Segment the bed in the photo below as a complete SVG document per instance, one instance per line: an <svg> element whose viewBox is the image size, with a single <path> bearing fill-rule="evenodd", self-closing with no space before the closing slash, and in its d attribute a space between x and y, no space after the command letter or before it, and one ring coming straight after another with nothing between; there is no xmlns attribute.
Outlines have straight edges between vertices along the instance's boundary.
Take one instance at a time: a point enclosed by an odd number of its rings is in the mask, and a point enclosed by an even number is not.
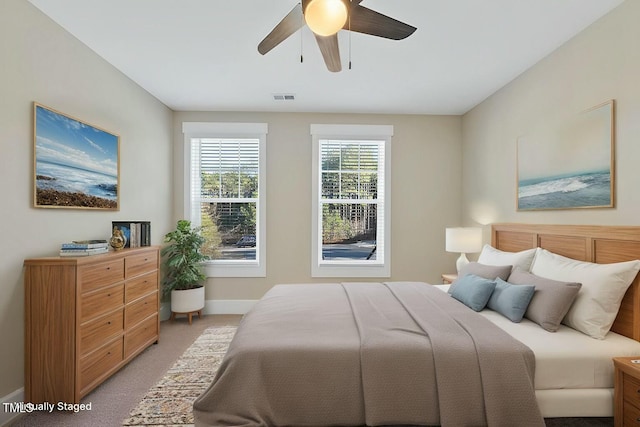
<svg viewBox="0 0 640 427"><path fill-rule="evenodd" d="M474 311L449 296L447 287L411 282L276 285L244 318L212 385L194 402L195 425L479 425L517 425L543 426L542 417L605 417L613 415L613 367L611 357L640 355L640 295L637 268L617 302L612 328L600 340L562 324L552 333L526 318L516 324L493 310ZM612 266L640 259L640 227L494 224L491 231L491 248L508 254L541 248L558 257ZM469 343L478 353L466 353ZM459 338L460 326L469 337ZM579 292L584 303L587 288Z"/></svg>

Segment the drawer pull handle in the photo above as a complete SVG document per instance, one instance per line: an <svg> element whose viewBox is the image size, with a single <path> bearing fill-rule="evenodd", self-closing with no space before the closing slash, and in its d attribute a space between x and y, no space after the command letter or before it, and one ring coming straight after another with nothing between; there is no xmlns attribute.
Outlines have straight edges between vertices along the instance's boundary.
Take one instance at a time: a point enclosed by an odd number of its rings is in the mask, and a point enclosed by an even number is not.
<svg viewBox="0 0 640 427"><path fill-rule="evenodd" d="M109 270L112 268L110 267L105 268L108 270Z"/></svg>
<svg viewBox="0 0 640 427"><path fill-rule="evenodd" d="M111 321L108 321L107 324L110 325L111 325Z"/></svg>

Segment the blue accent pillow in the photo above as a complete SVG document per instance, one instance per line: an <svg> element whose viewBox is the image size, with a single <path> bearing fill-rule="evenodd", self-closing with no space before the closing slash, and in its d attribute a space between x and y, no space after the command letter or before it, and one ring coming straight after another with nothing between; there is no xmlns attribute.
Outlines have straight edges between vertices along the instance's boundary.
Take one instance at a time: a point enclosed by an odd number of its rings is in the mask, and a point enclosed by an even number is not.
<svg viewBox="0 0 640 427"><path fill-rule="evenodd" d="M473 274L469 274L457 279L455 288L451 291L451 296L469 307L475 311L480 311L484 309L492 294L496 285L496 282Z"/></svg>
<svg viewBox="0 0 640 427"><path fill-rule="evenodd" d="M507 282L497 277L495 288L487 304L487 307L503 315L512 321L517 323L521 321L535 292L535 286L531 285L515 285Z"/></svg>

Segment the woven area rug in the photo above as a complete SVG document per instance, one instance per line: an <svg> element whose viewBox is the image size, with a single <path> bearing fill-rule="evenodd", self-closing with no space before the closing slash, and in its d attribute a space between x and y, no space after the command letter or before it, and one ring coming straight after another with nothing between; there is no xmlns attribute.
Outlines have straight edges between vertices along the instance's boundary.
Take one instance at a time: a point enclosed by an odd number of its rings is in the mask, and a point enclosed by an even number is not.
<svg viewBox="0 0 640 427"><path fill-rule="evenodd" d="M211 383L219 366L236 331L236 327L232 326L210 327L204 331L167 372L163 378L147 392L139 404L131 412L129 418L123 421L123 426L193 426L194 421L192 407L194 401Z"/></svg>

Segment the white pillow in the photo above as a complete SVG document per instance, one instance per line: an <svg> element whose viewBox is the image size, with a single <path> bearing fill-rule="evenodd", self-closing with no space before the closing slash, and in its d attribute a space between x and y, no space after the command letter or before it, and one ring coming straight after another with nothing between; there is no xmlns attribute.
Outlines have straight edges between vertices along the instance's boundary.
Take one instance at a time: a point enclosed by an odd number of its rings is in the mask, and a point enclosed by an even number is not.
<svg viewBox="0 0 640 427"><path fill-rule="evenodd" d="M510 265L515 268L516 266L526 271L530 270L531 265L536 253L536 248L534 248L518 252L507 252L499 250L485 243L477 262L482 264L489 265L498 266Z"/></svg>
<svg viewBox="0 0 640 427"><path fill-rule="evenodd" d="M603 339L611 327L617 315L622 300L626 291L640 269L640 260L606 264L598 264L570 259L540 248L531 267L531 273L549 279L582 283L582 287L562 323L597 339Z"/></svg>

